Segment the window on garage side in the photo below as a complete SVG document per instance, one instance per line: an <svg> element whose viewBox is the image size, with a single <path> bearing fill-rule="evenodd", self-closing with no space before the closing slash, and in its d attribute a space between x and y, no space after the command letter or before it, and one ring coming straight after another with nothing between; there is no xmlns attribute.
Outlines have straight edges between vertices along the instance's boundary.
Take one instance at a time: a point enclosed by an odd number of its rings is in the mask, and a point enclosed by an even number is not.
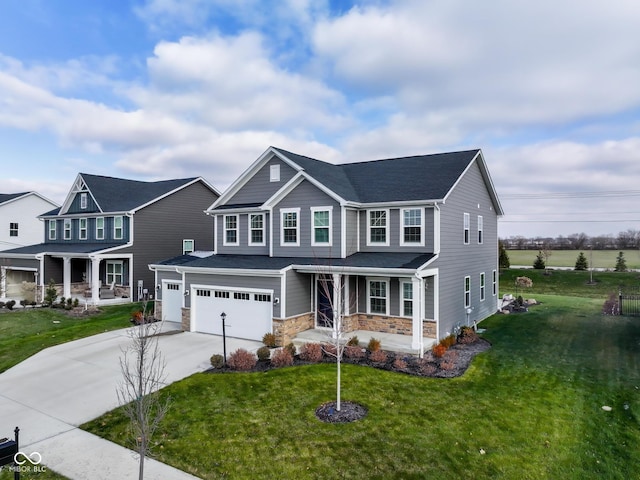
<svg viewBox="0 0 640 480"><path fill-rule="evenodd" d="M498 271L494 270L492 272L492 295L495 296L497 295L497 272Z"/></svg>
<svg viewBox="0 0 640 480"><path fill-rule="evenodd" d="M250 294L245 292L234 292L234 299L239 300L250 300Z"/></svg>
<svg viewBox="0 0 640 480"><path fill-rule="evenodd" d="M224 238L223 245L238 245L238 215L224 215Z"/></svg>
<svg viewBox="0 0 640 480"><path fill-rule="evenodd" d="M260 246L265 245L264 224L264 214L249 214L249 245Z"/></svg>
<svg viewBox="0 0 640 480"><path fill-rule="evenodd" d="M480 301L484 301L485 299L485 273L483 272L481 273L480 274Z"/></svg>
<svg viewBox="0 0 640 480"><path fill-rule="evenodd" d="M108 285L114 284L117 285L123 285L123 261L110 261L112 260L106 262L106 270L107 274L106 281Z"/></svg>
<svg viewBox="0 0 640 480"><path fill-rule="evenodd" d="M478 240L478 244L483 244L483 216L478 216L477 219Z"/></svg>
<svg viewBox="0 0 640 480"><path fill-rule="evenodd" d="M19 225L17 222L10 222L9 235L11 237L18 237Z"/></svg>
<svg viewBox="0 0 640 480"><path fill-rule="evenodd" d="M191 253L194 252L194 240L192 239L183 239L183 255L186 255Z"/></svg>
<svg viewBox="0 0 640 480"><path fill-rule="evenodd" d="M299 246L299 216L300 208L295 209L281 209L281 246Z"/></svg>
<svg viewBox="0 0 640 480"><path fill-rule="evenodd" d="M312 246L331 246L331 223L332 209L329 207L312 207L311 209L313 225L312 240Z"/></svg>
<svg viewBox="0 0 640 480"><path fill-rule="evenodd" d="M470 242L470 214L468 213L464 213L463 216L463 231L464 229L463 238L463 243L465 244L469 244Z"/></svg>
<svg viewBox="0 0 640 480"><path fill-rule="evenodd" d="M465 308L466 308L470 307L471 301L471 283L470 276L466 276L464 279L464 300Z"/></svg>
<svg viewBox="0 0 640 480"><path fill-rule="evenodd" d="M388 281L385 279L369 279L367 283L368 295L368 313L372 314L376 314L389 315L388 289Z"/></svg>

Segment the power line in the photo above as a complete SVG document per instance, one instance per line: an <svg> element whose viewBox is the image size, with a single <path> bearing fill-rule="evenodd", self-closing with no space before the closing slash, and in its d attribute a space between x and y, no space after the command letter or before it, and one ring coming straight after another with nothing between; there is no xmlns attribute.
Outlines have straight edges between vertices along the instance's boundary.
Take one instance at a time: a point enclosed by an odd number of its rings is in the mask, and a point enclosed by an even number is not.
<svg viewBox="0 0 640 480"><path fill-rule="evenodd" d="M558 192L536 193L508 194L503 194L499 195L501 199L562 199L585 198L623 197L640 196L640 190L622 190L618 191L602 191L580 192Z"/></svg>

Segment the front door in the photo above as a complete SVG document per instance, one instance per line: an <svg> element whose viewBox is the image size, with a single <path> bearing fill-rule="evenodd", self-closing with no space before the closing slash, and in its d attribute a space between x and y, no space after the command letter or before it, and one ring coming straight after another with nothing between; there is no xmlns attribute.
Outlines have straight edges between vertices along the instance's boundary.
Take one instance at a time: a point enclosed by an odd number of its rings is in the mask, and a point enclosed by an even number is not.
<svg viewBox="0 0 640 480"><path fill-rule="evenodd" d="M333 306L334 308L333 299L334 285L331 276L320 275L317 279L316 298L316 326L320 328L333 328Z"/></svg>

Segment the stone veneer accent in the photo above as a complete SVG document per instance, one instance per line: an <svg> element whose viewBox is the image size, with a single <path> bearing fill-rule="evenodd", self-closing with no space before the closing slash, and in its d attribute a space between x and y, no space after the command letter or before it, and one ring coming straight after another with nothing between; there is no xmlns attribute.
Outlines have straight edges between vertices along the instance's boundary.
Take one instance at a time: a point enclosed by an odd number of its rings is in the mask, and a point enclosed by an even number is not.
<svg viewBox="0 0 640 480"><path fill-rule="evenodd" d="M184 331L190 331L190 308L187 308L183 307L182 310L182 319L181 323L183 332Z"/></svg>
<svg viewBox="0 0 640 480"><path fill-rule="evenodd" d="M313 313L308 313L285 319L273 319L273 332L276 337L277 346L284 346L291 342L293 338L299 333L306 330L313 329L315 324Z"/></svg>
<svg viewBox="0 0 640 480"><path fill-rule="evenodd" d="M162 301L160 300L154 300L154 313L153 311L154 318L158 319L162 319Z"/></svg>
<svg viewBox="0 0 640 480"><path fill-rule="evenodd" d="M387 316L382 316L366 314L358 314L351 317L357 319L357 328L351 328L347 330L349 331L358 329L363 330L394 334L407 335L411 336L413 328L411 319L407 318ZM424 320L423 323L423 337L436 338L436 322Z"/></svg>

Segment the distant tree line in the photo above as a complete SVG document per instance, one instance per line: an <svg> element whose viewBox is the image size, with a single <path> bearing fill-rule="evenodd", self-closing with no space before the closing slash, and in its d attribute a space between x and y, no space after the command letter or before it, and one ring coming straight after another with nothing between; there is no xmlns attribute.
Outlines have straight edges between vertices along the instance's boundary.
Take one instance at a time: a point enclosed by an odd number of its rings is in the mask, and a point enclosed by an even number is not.
<svg viewBox="0 0 640 480"><path fill-rule="evenodd" d="M566 236L550 237L536 237L514 236L507 238L500 239L506 249L511 250L539 250L543 249L558 250L581 250L590 248L597 250L636 249L640 248L640 230L630 229L614 235L589 236L584 233L577 233Z"/></svg>

